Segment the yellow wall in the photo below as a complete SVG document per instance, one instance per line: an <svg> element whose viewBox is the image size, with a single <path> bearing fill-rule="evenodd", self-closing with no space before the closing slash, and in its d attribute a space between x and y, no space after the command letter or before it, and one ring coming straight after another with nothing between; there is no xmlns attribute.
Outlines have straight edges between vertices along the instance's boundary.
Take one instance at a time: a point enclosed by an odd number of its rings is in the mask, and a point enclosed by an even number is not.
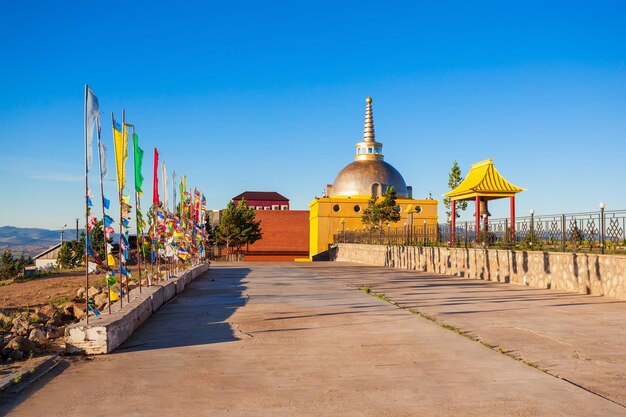
<svg viewBox="0 0 626 417"><path fill-rule="evenodd" d="M310 257L328 249L333 242L333 237L342 230L349 231L364 229L361 218L371 196L354 196L350 197L329 197L317 198L309 204L310 212L310 243L309 247ZM403 198L399 198L395 200L401 209L401 220L389 227L393 228L403 228L408 219L407 210L410 205L413 209L421 207L420 213L413 213L413 226L422 225L425 219L428 225L437 225L437 200L418 200ZM356 205L360 206L360 212L355 212L354 208ZM332 207L339 205L339 211L335 212Z"/></svg>

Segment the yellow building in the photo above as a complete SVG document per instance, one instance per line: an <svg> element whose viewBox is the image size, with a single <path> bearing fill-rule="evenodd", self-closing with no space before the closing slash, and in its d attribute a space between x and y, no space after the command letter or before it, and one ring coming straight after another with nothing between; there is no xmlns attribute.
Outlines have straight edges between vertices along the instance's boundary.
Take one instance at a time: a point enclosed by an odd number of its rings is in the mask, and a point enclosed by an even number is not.
<svg viewBox="0 0 626 417"><path fill-rule="evenodd" d="M361 220L362 213L372 195L380 198L388 188L393 186L398 196L397 203L400 207L401 221L390 225L390 229L424 225L437 225L437 199L417 200L412 198L412 188L406 184L401 174L391 165L383 160L382 143L376 142L372 110L372 99L368 97L367 101L363 141L356 143L355 160L339 172L332 184L327 185L325 197L317 198L310 203L310 242L309 249L310 257L327 250L333 242L335 235L342 231L362 230L364 226Z"/></svg>

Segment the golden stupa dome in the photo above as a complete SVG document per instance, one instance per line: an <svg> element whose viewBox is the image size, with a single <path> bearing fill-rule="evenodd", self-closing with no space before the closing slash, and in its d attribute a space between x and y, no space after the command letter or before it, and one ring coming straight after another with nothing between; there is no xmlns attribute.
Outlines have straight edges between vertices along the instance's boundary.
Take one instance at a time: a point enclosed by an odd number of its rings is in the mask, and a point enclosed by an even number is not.
<svg viewBox="0 0 626 417"><path fill-rule="evenodd" d="M382 150L383 145L375 140L375 135L372 108L372 100L370 96L366 100L366 111L363 141L356 144L356 151L355 160L340 171L333 183L330 191L332 196L379 195L383 194L387 188L393 186L398 196L411 198L410 191L400 173L390 164L384 161Z"/></svg>

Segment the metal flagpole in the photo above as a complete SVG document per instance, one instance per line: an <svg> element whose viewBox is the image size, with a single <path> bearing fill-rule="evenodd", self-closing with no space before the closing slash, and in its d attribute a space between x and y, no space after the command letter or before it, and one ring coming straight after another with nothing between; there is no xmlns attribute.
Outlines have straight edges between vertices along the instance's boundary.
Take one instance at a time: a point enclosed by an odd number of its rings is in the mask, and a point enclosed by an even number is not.
<svg viewBox="0 0 626 417"><path fill-rule="evenodd" d="M105 265L109 268L108 261L108 247L107 249L108 242L106 238L105 212L103 185L102 160L101 146L100 145L101 139L100 134L100 130L98 127L98 150L99 160L100 170L99 168L100 176L100 186L102 205L102 212L103 216L102 218L102 222L104 241L104 253ZM111 315L111 308L110 287L107 280L108 302L108 311Z"/></svg>
<svg viewBox="0 0 626 417"><path fill-rule="evenodd" d="M121 245L122 239L122 192L120 187L121 183L121 178L119 178L120 173L117 164L122 161L117 161L117 149L116 152L116 172L118 184L118 195L120 207L120 216L119 220L120 228L120 234L118 246L118 250L119 270L118 269L119 277L120 292L119 296L120 304L120 308L124 307L123 306L123 282L121 270L122 270L122 261L121 263L122 255ZM115 126L114 117L113 113L111 113L113 131L115 131ZM121 134L123 143L123 124ZM120 156L121 160L123 157L123 152ZM114 141L115 139L115 132L114 134ZM123 112L124 115L124 109Z"/></svg>
<svg viewBox="0 0 626 417"><path fill-rule="evenodd" d="M123 210L123 187L120 191L120 242L121 242L123 230L123 224L122 220ZM125 119L125 111L123 108L122 115L122 141L125 146L126 151L128 147L128 142L124 140L126 132ZM125 267L126 273L127 297L128 304L130 302L130 291L129 274L127 269ZM121 244L120 246L120 263L121 265L121 260L123 256L123 252L121 250ZM124 158L122 158L122 162L124 163ZM130 243L128 239L129 247ZM130 247L128 248L130 252Z"/></svg>
<svg viewBox="0 0 626 417"><path fill-rule="evenodd" d="M135 187L135 199L136 217L137 239L137 258L139 281L139 292L142 293L142 286L141 279L142 281L141 270L141 247L140 228L139 215L140 211L139 202L139 197L137 191ZM135 128L134 125L131 125L132 129L133 143L133 157L134 166L137 166L136 161L136 155L134 147ZM141 228L141 236L142 234L143 228Z"/></svg>
<svg viewBox="0 0 626 417"><path fill-rule="evenodd" d="M85 118L84 123L85 145L85 213L86 227L85 250L85 294L86 304L85 308L86 318L86 324L89 320L89 315L88 311L89 297L88 291L89 287L89 273L88 250L88 239L89 231L88 214L89 210L88 205L88 164L87 141L87 112L88 86L86 83L85 88Z"/></svg>

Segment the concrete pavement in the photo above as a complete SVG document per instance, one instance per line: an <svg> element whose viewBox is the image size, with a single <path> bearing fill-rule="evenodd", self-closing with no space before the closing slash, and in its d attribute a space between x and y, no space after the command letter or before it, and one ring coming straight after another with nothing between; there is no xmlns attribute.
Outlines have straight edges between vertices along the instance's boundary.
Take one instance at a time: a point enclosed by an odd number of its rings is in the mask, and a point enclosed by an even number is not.
<svg viewBox="0 0 626 417"><path fill-rule="evenodd" d="M244 263L215 265L211 271L192 282L186 291L156 313L115 353L87 361L78 360L56 377L17 398L4 398L0 410L14 416L45 414L51 416L109 416L114 414L158 416L483 416L626 416L626 408L496 352L431 322L350 287L361 280L368 267L329 263L312 265ZM405 272L386 269L370 274L367 279L393 280L394 276Z"/></svg>

